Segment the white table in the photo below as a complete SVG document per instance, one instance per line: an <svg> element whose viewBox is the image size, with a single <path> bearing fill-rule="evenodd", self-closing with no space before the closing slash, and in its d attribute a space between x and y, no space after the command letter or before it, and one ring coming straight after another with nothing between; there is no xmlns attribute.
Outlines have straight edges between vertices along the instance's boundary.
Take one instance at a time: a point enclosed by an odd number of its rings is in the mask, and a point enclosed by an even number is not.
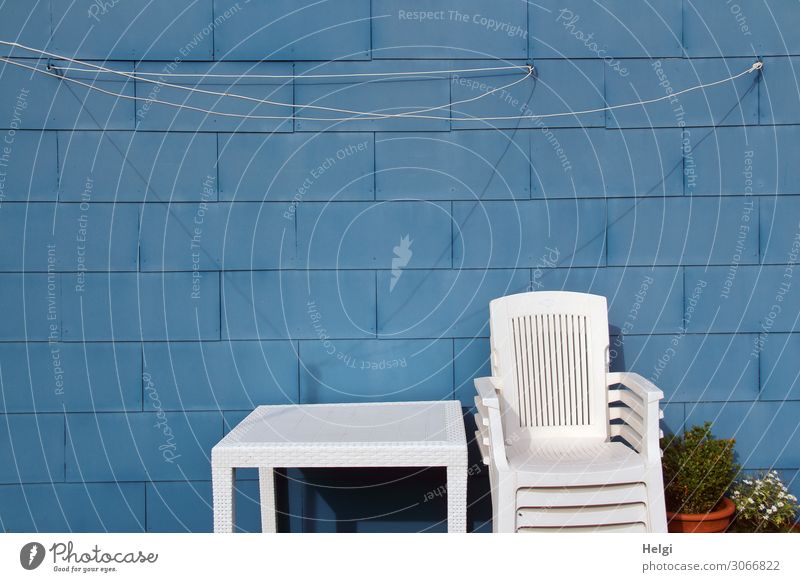
<svg viewBox="0 0 800 582"><path fill-rule="evenodd" d="M461 408L459 401L438 401L434 402L330 404L259 406L212 449L212 477L215 532L232 532L234 528L234 469L239 468L259 468L262 532L276 532L274 477L274 468L349 467L421 467L444 466L447 470L448 531L453 532L466 532L467 466L467 448Z"/></svg>

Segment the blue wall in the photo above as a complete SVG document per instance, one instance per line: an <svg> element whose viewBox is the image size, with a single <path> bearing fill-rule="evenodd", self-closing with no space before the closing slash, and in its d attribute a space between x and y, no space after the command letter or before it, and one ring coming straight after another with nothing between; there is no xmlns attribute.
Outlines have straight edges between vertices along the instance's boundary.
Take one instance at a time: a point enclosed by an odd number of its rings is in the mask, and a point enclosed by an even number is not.
<svg viewBox="0 0 800 582"><path fill-rule="evenodd" d="M604 294L609 298L614 367L638 371L664 388L667 429L713 420L718 434L737 437L739 460L749 469L776 467L791 481L800 467L799 291L794 280L800 223L800 93L795 80L800 50L800 4L739 0L735 6L710 0L562 1L331 0L311 6L295 1L4 0L0 5L0 38L135 72L286 75L290 78L194 79L200 87L280 102L362 110L406 111L431 107L433 118L339 120L331 111L275 105L217 98L108 75L69 71L68 76L127 97L118 98L0 63L0 395L0 530L208 531L211 527L209 449L256 404L459 398L469 408L474 376L488 373L488 300L525 289L563 289ZM284 527L296 531L443 530L442 473L428 472L288 472L279 487ZM755 54L766 63L762 73L649 106L539 120L477 119L582 110L656 97L737 74L753 63ZM292 79L292 75L465 69L531 62L537 76L476 100L483 92L521 79L517 71L426 75L420 78ZM474 529L487 529L486 471L472 468L470 520ZM240 525L257 531L257 485L251 472L240 478ZM221 117L147 102L154 99L260 117ZM3 46L3 54L34 66L35 54Z"/></svg>

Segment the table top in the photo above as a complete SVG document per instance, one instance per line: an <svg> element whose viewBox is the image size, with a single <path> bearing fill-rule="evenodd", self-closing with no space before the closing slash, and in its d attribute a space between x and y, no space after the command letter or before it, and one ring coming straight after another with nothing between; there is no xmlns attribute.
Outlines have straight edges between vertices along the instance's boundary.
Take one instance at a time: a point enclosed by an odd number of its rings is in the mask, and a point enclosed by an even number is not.
<svg viewBox="0 0 800 582"><path fill-rule="evenodd" d="M355 445L376 447L409 446L434 447L467 447L460 402L455 401L314 404L259 406L216 445L215 449L238 448L333 446L351 446Z"/></svg>

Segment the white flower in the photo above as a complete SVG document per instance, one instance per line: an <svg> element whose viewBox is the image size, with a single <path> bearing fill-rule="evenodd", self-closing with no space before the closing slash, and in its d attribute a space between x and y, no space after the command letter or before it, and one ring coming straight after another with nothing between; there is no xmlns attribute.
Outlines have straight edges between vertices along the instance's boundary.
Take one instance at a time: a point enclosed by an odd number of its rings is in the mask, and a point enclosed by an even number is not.
<svg viewBox="0 0 800 582"><path fill-rule="evenodd" d="M771 509L772 509L772 512L777 512L777 508L774 504Z"/></svg>
<svg viewBox="0 0 800 582"><path fill-rule="evenodd" d="M737 490L736 489L733 493L734 496L739 496L740 494L741 493Z"/></svg>
<svg viewBox="0 0 800 582"><path fill-rule="evenodd" d="M752 498L748 498L747 502L751 504L755 503L753 499Z"/></svg>
<svg viewBox="0 0 800 582"><path fill-rule="evenodd" d="M783 506L784 508L784 503L782 502L777 502L777 506L782 508Z"/></svg>
<svg viewBox="0 0 800 582"><path fill-rule="evenodd" d="M766 515L770 515L772 514L772 510L771 509L767 509L766 513L768 514Z"/></svg>
<svg viewBox="0 0 800 582"><path fill-rule="evenodd" d="M753 481L745 479L743 482L748 485L751 485Z"/></svg>

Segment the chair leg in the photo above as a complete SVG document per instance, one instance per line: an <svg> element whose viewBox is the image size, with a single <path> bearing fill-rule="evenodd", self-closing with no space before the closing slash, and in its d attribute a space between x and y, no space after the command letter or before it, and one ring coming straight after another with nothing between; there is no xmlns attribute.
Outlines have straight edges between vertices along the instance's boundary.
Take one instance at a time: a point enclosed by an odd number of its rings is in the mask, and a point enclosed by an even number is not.
<svg viewBox="0 0 800 582"><path fill-rule="evenodd" d="M662 471L659 464L648 469L646 480L648 507L648 519L649 517L648 531L655 533L667 533L665 500L664 496Z"/></svg>
<svg viewBox="0 0 800 582"><path fill-rule="evenodd" d="M505 481L500 474L495 480L495 487L492 492L493 518L493 533L514 533L516 530L516 488L514 480L507 477Z"/></svg>
<svg viewBox="0 0 800 582"><path fill-rule="evenodd" d="M274 467L259 468L259 478L261 517L262 533L273 533L277 532L276 515L275 488Z"/></svg>

